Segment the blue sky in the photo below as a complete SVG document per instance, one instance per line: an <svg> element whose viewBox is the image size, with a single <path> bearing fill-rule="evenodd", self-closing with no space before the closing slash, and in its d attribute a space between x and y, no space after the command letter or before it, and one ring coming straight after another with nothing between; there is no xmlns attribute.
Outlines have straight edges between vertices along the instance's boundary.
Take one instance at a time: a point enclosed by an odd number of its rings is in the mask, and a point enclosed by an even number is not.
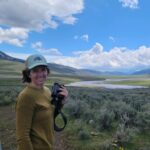
<svg viewBox="0 0 150 150"><path fill-rule="evenodd" d="M0 50L14 57L25 59L31 54L39 53L45 56L48 62L52 62L78 68L85 68L103 71L122 71L126 72L150 68L150 21L149 12L150 0L54 0L2 0L0 2Z"/></svg>

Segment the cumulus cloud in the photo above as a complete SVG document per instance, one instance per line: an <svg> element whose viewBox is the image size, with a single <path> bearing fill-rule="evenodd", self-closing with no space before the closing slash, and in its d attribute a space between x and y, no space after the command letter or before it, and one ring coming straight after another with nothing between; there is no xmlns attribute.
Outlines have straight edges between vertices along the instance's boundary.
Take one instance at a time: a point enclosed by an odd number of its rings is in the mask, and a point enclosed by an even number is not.
<svg viewBox="0 0 150 150"><path fill-rule="evenodd" d="M33 0L1 0L0 3L0 24L4 26L7 26L26 28L30 30L41 30L48 27L52 28L56 28L59 24L61 22L65 24L72 24L76 23L77 18L73 16L78 13L81 13L84 7L84 5L83 0Z"/></svg>
<svg viewBox="0 0 150 150"><path fill-rule="evenodd" d="M77 20L77 18L73 15L80 13L81 13L84 8L84 5L83 0L52 0L1 0L0 3L0 26L1 24L0 33L0 43L6 43L15 45L21 47L25 42L28 36L28 32L33 31L41 31L46 28L57 28L60 23L68 24L72 24L73 26ZM19 32L22 34L17 34ZM5 29L3 28L1 27L5 27ZM26 37L21 37L24 36Z"/></svg>
<svg viewBox="0 0 150 150"><path fill-rule="evenodd" d="M84 51L77 51L72 53L79 56L82 56L85 55L83 56L87 55L91 56L92 55L98 55L102 53L103 51L103 47L100 43L96 43L90 50Z"/></svg>
<svg viewBox="0 0 150 150"><path fill-rule="evenodd" d="M137 0L119 0L119 2L121 2L123 7L128 7L132 9L138 8L139 1Z"/></svg>
<svg viewBox="0 0 150 150"><path fill-rule="evenodd" d="M62 64L67 65L78 68L84 68L93 69L101 71L133 71L137 70L141 68L148 68L150 65L150 47L141 46L138 48L134 50L131 50L125 47L115 47L112 49L108 51L105 51L103 47L100 43L96 43L91 49L84 51L78 51L74 52L74 56L72 57L68 57L58 58L57 61L54 60L55 63L59 63Z"/></svg>
<svg viewBox="0 0 150 150"><path fill-rule="evenodd" d="M46 54L49 55L54 56L58 56L62 55L60 51L59 53L59 50L55 48L51 48L47 49L43 48L43 46L42 42L38 41L39 42L33 43L31 45L32 49L33 48L44 55Z"/></svg>
<svg viewBox="0 0 150 150"><path fill-rule="evenodd" d="M75 40L80 39L84 41L88 42L89 38L88 34L84 34L80 36L75 35L74 38Z"/></svg>
<svg viewBox="0 0 150 150"><path fill-rule="evenodd" d="M0 27L0 43L5 43L17 46L22 47L28 37L28 30L26 29L21 28L17 28L3 29Z"/></svg>
<svg viewBox="0 0 150 150"><path fill-rule="evenodd" d="M129 72L134 71L150 67L150 47L142 46L141 46L134 50L129 49L125 47L114 47L114 48L109 50L109 51L104 50L103 46L99 43L96 43L91 49L83 51L76 51L73 56L56 55L52 55L50 49L48 53L43 53L42 43L38 42L32 45L35 48L39 49L39 52L43 54L46 58L48 62L51 62L68 66L78 68L85 68L97 70L102 71L127 71L125 72L131 71ZM13 56L17 57L17 54L11 54L11 56Z"/></svg>

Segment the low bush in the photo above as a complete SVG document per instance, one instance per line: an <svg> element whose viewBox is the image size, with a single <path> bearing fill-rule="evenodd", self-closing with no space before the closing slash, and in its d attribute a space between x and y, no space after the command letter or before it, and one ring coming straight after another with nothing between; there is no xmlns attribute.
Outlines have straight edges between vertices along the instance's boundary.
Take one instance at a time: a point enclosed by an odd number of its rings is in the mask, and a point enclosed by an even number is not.
<svg viewBox="0 0 150 150"><path fill-rule="evenodd" d="M68 118L74 120L71 124L72 128L77 128L70 130L71 135L76 135L81 139L88 140L90 131L95 131L99 135L98 133L106 133L112 141L116 140L118 145L116 145L126 149L131 150L127 147L138 147L139 143L132 143L136 137L140 136L141 131L149 131L150 123L150 113L149 109L150 99L149 89L144 89L122 90L96 89L88 88L78 88L72 87L68 88L69 92L68 102L65 107L65 111L68 115ZM97 143L95 150L102 149L107 150L112 149L111 140L105 143L106 139L101 136L101 142ZM90 136L91 140L93 138ZM94 145L92 149L94 150ZM85 129L90 128L87 130ZM83 127L86 126L86 128Z"/></svg>

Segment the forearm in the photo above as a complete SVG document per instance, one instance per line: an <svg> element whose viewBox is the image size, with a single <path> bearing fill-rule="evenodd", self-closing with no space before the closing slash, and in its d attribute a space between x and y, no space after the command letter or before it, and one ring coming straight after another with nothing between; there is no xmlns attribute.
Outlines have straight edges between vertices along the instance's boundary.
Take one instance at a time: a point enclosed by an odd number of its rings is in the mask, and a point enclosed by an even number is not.
<svg viewBox="0 0 150 150"><path fill-rule="evenodd" d="M29 121L29 116L28 119L21 113L23 112L18 110L16 114L17 114L16 121L16 131L17 141L18 149L16 150L33 150L33 148L30 136L30 122L32 121Z"/></svg>
<svg viewBox="0 0 150 150"><path fill-rule="evenodd" d="M33 103L28 104L24 103L23 99L22 101L19 101L21 102L17 104L16 111L16 131L17 143L18 149L16 150L33 150L33 147L30 135L31 127L32 123L32 119L34 108L32 104Z"/></svg>

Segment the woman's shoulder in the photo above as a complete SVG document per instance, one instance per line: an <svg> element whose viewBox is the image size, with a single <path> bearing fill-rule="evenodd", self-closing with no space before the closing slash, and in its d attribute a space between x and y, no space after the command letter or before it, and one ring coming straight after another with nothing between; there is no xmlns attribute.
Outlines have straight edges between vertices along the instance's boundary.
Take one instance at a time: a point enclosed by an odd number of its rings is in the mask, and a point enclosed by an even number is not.
<svg viewBox="0 0 150 150"><path fill-rule="evenodd" d="M44 91L49 94L51 95L51 91L50 88L49 88L46 86L44 86Z"/></svg>
<svg viewBox="0 0 150 150"><path fill-rule="evenodd" d="M31 99L33 103L34 97L33 92L32 91L27 88L29 87L25 87L19 94L17 98L17 102L18 101L22 102L27 101L25 102L30 101L31 103Z"/></svg>
<svg viewBox="0 0 150 150"><path fill-rule="evenodd" d="M29 96L30 94L30 89L29 91L28 86L27 86L23 89L22 90L19 94L19 96Z"/></svg>
<svg viewBox="0 0 150 150"><path fill-rule="evenodd" d="M49 90L51 89L46 86L44 86L44 90L49 91L51 91Z"/></svg>
<svg viewBox="0 0 150 150"><path fill-rule="evenodd" d="M26 87L19 93L18 98L21 99L28 99L26 98L31 99L32 97L32 91L27 87Z"/></svg>

